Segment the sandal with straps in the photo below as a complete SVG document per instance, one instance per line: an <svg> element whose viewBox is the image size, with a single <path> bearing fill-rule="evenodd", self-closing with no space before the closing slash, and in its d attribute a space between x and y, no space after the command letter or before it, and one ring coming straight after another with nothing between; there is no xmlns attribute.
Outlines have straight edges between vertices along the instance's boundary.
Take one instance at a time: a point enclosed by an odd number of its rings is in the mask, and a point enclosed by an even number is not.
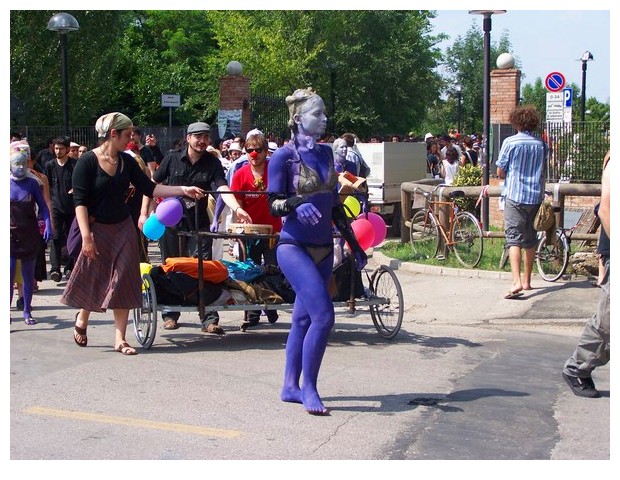
<svg viewBox="0 0 620 480"><path fill-rule="evenodd" d="M79 327L76 324L74 327L74 340L77 345L81 347L87 347L87 329ZM79 310L75 317L75 321L77 321L79 314Z"/></svg>
<svg viewBox="0 0 620 480"><path fill-rule="evenodd" d="M126 342L122 342L119 346L115 348L115 352L116 351L123 354L124 355L136 355L138 352Z"/></svg>

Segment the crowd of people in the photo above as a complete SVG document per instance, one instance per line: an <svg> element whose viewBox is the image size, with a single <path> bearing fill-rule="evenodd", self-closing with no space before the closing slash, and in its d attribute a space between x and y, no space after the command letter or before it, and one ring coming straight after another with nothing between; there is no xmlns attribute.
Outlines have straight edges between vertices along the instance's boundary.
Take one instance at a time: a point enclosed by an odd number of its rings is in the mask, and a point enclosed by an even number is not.
<svg viewBox="0 0 620 480"><path fill-rule="evenodd" d="M87 329L90 313L112 310L114 319L114 349L125 356L138 353L125 339L129 310L142 306L139 263L149 261L148 240L141 230L157 205L156 198L173 197L183 199L185 215L177 226L167 226L158 242L163 262L172 257L196 257L199 253L194 236L179 242L179 231L200 229L220 232L233 222L269 225L279 237L277 243L262 239L248 243L248 255L255 263L279 267L296 294L287 346L282 401L301 403L309 414L327 414L317 389L318 374L334 319L334 308L328 286L334 265L334 232L341 233L359 270L368 261L355 236L338 193L341 174L367 178L371 170L358 149L359 138L349 131L336 138L325 135L327 120L323 99L311 89L299 89L287 98L291 138L283 142L258 129L211 144L211 128L202 120L189 125L185 136L164 155L154 134L145 135L127 116L117 111L99 117L95 126L100 142L91 150L62 136L50 140L47 147L32 156L27 140L13 133L10 142L11 176L11 303L16 289L25 324L37 324L32 314L32 295L48 273L45 251L49 248L49 278L56 283L67 280L60 302L76 309L73 339L80 348L88 345ZM540 121L534 107L517 107L510 117L517 134L504 140L497 163L497 176L504 179L506 241L509 246L513 283L504 298L515 299L530 290L536 237L532 224L544 193L545 144L531 133ZM590 375L593 369L608 362L609 288L609 257L607 253L603 278L604 297L598 312L563 371L564 378L576 395L598 396ZM423 139L427 146L427 172L451 186L461 166L478 166L482 137L451 132L437 137L428 132ZM205 236L201 255L206 261L223 259L224 243ZM206 313L201 331L222 336L218 313L214 310ZM179 329L180 311L164 311L164 329ZM392 135L387 138L373 137L368 141L418 141L415 136ZM262 311L254 309L246 316L250 326L258 324ZM69 248L73 231L78 231L78 248ZM265 312L270 323L278 320L277 310ZM593 336L597 338L595 361L590 353Z"/></svg>

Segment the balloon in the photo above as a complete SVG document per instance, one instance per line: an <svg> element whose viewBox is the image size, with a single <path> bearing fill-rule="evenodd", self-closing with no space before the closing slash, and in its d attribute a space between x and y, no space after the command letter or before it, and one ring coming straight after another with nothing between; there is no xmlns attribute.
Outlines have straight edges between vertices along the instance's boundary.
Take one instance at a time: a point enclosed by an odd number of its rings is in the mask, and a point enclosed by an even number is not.
<svg viewBox="0 0 620 480"><path fill-rule="evenodd" d="M153 240L158 240L164 233L166 226L160 222L155 214L153 214L145 221L142 229L144 234L148 239Z"/></svg>
<svg viewBox="0 0 620 480"><path fill-rule="evenodd" d="M373 242L372 247L379 245L386 238L387 234L387 226L385 222L381 216L373 212L369 212L368 215L367 220L369 220L373 226L375 237ZM360 218L366 218L366 214L362 214L357 217Z"/></svg>
<svg viewBox="0 0 620 480"><path fill-rule="evenodd" d="M347 217L354 218L360 214L361 210L361 206L359 200L353 196L347 196L343 203L346 207L345 210Z"/></svg>
<svg viewBox="0 0 620 480"><path fill-rule="evenodd" d="M352 222L351 226L360 245L363 250L369 249L372 245L374 241L375 234L373 226L371 222L363 218L358 218Z"/></svg>
<svg viewBox="0 0 620 480"><path fill-rule="evenodd" d="M160 223L166 226L174 226L180 221L183 216L183 206L181 201L176 198L167 198L156 207L155 214Z"/></svg>

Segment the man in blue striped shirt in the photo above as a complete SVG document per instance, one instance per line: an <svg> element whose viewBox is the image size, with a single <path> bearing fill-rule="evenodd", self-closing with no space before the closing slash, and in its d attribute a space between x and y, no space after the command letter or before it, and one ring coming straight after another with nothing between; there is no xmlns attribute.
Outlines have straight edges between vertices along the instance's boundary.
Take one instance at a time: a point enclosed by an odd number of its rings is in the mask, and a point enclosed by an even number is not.
<svg viewBox="0 0 620 480"><path fill-rule="evenodd" d="M513 283L505 298L511 299L523 296L523 290L532 290L531 281L537 238L534 226L534 218L543 200L545 183L544 175L544 166L546 151L544 143L541 139L534 136L532 132L540 126L540 117L534 106L518 106L510 113L510 121L513 127L518 133L505 139L502 145L497 162L497 176L506 179L502 188L502 196L505 200L504 216L506 245L510 247L509 254ZM523 250L523 278L521 276L522 248Z"/></svg>

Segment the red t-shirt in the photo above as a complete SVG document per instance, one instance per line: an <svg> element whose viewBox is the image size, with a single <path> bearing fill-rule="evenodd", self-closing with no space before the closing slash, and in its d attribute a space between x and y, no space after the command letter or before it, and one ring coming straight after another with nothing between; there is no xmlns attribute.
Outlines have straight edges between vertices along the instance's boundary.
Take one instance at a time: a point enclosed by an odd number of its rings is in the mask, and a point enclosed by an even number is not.
<svg viewBox="0 0 620 480"><path fill-rule="evenodd" d="M272 225L274 234L280 232L282 226L281 217L274 217L270 214L268 202L266 193L256 194L236 195L237 199L244 210L246 210L251 217L254 224L265 224ZM232 191L266 191L268 183L267 180L268 160L265 164L264 176L262 178L264 184L261 189L255 185L255 180L249 163L237 170L233 175L230 187Z"/></svg>

